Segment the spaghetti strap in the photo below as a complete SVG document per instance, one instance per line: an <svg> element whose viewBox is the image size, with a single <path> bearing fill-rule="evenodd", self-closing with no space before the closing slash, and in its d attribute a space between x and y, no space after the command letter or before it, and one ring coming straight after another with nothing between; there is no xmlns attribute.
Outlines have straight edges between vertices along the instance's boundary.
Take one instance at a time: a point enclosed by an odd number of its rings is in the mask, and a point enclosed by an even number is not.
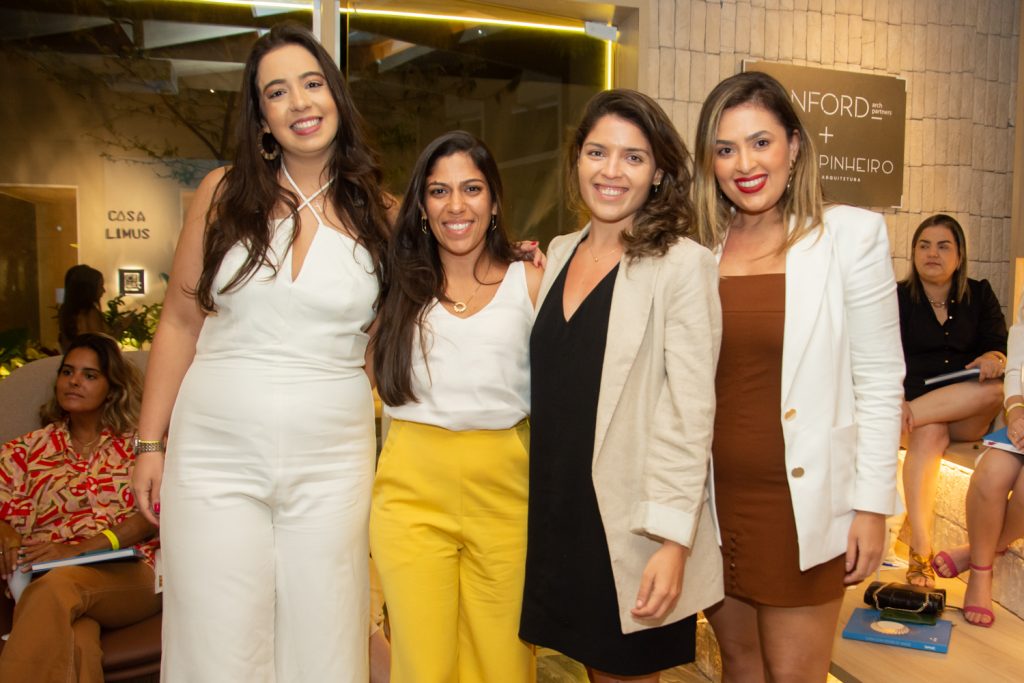
<svg viewBox="0 0 1024 683"><path fill-rule="evenodd" d="M317 220L319 224L327 225L327 223L311 203L314 199L324 192L331 184L333 179L329 180L310 196L308 197L303 193L291 176L283 162L281 166L284 175L295 191L304 201L297 207L296 213L300 212L305 207L309 208Z"/></svg>

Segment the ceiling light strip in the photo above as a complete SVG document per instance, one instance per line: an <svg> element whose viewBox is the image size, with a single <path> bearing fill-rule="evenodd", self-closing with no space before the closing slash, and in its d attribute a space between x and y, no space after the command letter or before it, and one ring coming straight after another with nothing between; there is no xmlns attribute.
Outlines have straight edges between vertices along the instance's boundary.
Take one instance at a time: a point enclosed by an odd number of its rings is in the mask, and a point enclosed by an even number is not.
<svg viewBox="0 0 1024 683"><path fill-rule="evenodd" d="M474 16L439 14L392 10L384 10L365 8L347 8L343 7L340 11L347 14L404 18L409 18L442 21L453 21L487 25L493 25L524 28L528 28L581 34L585 33L585 28L580 26L511 20Z"/></svg>

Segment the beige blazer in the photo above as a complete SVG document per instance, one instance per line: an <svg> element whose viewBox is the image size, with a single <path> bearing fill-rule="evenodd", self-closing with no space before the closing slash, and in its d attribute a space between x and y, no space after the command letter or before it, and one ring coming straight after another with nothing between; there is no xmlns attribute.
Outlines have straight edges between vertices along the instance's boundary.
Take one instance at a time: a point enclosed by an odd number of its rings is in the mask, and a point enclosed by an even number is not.
<svg viewBox="0 0 1024 683"><path fill-rule="evenodd" d="M721 334L721 317L716 260L711 252L690 240L680 240L662 258L622 259L613 293L597 411L592 476L607 541L616 588L622 632L629 633L678 621L723 599L722 561L709 502L709 465L715 406L714 384ZM681 596L675 608L661 620L640 620L631 616L645 565L665 538L690 547ZM538 308L588 229L554 239L550 245Z"/></svg>

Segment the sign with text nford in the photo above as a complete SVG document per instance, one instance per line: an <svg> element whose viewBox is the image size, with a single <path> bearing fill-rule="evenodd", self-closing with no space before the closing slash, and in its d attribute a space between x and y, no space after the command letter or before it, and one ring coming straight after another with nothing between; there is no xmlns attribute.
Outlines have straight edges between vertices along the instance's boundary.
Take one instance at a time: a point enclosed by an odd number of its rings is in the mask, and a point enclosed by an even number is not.
<svg viewBox="0 0 1024 683"><path fill-rule="evenodd" d="M796 111L813 140L825 195L828 201L871 207L895 207L901 205L905 140L906 81L895 77L765 62L744 62L744 70L765 72L776 78L789 93Z"/></svg>

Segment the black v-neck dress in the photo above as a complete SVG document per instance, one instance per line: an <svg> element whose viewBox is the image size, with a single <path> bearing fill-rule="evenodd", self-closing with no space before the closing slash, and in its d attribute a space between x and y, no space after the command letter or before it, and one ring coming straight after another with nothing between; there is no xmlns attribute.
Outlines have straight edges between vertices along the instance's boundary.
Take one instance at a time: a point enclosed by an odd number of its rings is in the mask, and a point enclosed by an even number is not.
<svg viewBox="0 0 1024 683"><path fill-rule="evenodd" d="M555 280L539 312L531 336L531 428L529 508L526 574L520 636L524 641L553 649L607 674L642 676L694 660L695 618L626 635L622 633L609 552L592 479L592 469L596 416L612 296L619 267L615 267L590 293L568 322L564 319L563 296L567 265Z"/></svg>

